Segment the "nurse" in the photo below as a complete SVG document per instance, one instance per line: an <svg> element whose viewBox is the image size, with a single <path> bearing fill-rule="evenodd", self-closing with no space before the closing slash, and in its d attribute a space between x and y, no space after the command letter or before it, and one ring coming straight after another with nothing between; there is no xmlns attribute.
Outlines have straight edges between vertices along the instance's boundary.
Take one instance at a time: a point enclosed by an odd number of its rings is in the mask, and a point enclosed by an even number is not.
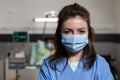
<svg viewBox="0 0 120 80"><path fill-rule="evenodd" d="M58 24L57 29L55 35L55 43L54 41L55 49L55 53L44 60L40 69L38 80L114 80L113 76L111 73L109 65L104 58L103 59L100 55L96 54L96 52L93 45L93 41L94 31L90 24L90 15L88 11L83 7L80 5L76 3L65 6L62 10L61 10L58 16L59 20L58 19Z"/></svg>

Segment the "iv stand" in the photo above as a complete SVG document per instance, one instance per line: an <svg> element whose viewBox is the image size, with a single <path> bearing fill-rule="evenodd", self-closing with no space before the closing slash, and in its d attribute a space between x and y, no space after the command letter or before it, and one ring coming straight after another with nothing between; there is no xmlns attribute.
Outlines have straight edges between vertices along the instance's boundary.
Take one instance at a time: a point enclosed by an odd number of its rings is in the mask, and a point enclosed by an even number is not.
<svg viewBox="0 0 120 80"><path fill-rule="evenodd" d="M45 34L47 22L44 22L44 25L42 38L44 41L45 37ZM49 15L46 15L45 18L48 18Z"/></svg>

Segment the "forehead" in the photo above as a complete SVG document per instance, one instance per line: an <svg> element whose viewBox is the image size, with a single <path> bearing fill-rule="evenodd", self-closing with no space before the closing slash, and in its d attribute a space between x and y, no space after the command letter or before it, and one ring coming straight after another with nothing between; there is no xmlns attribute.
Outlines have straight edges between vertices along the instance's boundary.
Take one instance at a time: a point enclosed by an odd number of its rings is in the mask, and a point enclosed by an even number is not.
<svg viewBox="0 0 120 80"><path fill-rule="evenodd" d="M75 28L83 28L83 27L87 29L88 28L87 23L88 22L84 19L78 16L74 17L72 17L67 19L63 24L63 28L72 28L70 29Z"/></svg>

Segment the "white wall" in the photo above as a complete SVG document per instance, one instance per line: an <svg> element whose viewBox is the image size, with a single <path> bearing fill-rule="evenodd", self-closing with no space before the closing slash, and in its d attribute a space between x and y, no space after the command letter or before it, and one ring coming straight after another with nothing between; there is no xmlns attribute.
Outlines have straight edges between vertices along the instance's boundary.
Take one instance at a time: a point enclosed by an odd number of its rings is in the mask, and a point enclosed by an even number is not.
<svg viewBox="0 0 120 80"><path fill-rule="evenodd" d="M115 31L120 34L120 0L115 0L115 7L116 13L115 11L116 15L116 22L115 25L116 23L116 27ZM120 77L120 67L119 69L120 65L120 43L116 43L115 46L115 55L117 62L117 66L119 74Z"/></svg>
<svg viewBox="0 0 120 80"><path fill-rule="evenodd" d="M114 0L49 0L51 1L45 0L0 0L0 27L1 33L3 32L8 33L12 31L19 30L23 30L31 32L31 31L38 32L42 31L42 29L44 25L44 23L34 23L33 20L36 17L45 17L44 13L49 11L54 10L58 12L59 12L61 8L65 5L76 2L82 5L88 9L90 11L91 15L91 22L95 29L97 33L106 33L114 32L114 13ZM56 23L52 24L49 24L48 22L47 28L49 34L50 32L54 33L56 25Z"/></svg>
<svg viewBox="0 0 120 80"><path fill-rule="evenodd" d="M115 19L116 24L115 22L116 26L115 31L118 33L120 33L120 0L115 0L115 8L116 12L115 10L116 16L115 15L116 19L115 17L116 21Z"/></svg>

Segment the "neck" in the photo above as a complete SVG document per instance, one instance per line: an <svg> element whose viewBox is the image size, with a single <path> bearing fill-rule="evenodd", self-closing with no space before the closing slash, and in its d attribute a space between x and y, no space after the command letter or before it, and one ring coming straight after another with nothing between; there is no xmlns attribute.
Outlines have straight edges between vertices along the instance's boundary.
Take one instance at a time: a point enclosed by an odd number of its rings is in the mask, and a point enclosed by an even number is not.
<svg viewBox="0 0 120 80"><path fill-rule="evenodd" d="M68 53L68 61L72 62L76 62L80 61L81 58L83 54L83 51L78 52L80 53L74 53L76 54L70 53Z"/></svg>

